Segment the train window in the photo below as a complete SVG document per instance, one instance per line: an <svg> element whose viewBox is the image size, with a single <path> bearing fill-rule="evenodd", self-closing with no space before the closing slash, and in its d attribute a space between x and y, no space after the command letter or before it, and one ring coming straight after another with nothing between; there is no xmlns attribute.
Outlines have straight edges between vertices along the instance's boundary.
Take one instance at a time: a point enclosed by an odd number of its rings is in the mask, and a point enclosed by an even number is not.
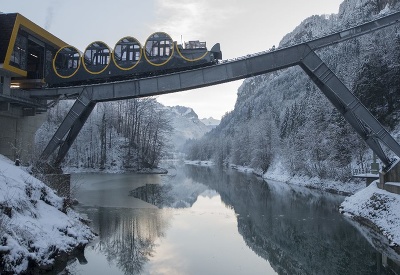
<svg viewBox="0 0 400 275"><path fill-rule="evenodd" d="M87 71L91 72L92 73L100 73L106 69L110 61L111 53L110 49L109 48L105 43L100 41L96 41L89 45L86 49L84 53L84 60L83 64Z"/></svg>
<svg viewBox="0 0 400 275"><path fill-rule="evenodd" d="M165 33L159 32L155 33L148 38L145 45L145 54L146 60L150 63L154 65L162 65L166 63L172 57L173 51L173 47L174 43L170 36Z"/></svg>
<svg viewBox="0 0 400 275"><path fill-rule="evenodd" d="M61 77L66 78L70 77L75 74L78 69L80 65L80 61L81 55L79 51L75 48L71 46L67 46L62 48L57 52L53 62L53 67L56 73ZM51 53L52 52L48 53L50 55Z"/></svg>
<svg viewBox="0 0 400 275"><path fill-rule="evenodd" d="M152 55L150 56L158 56L159 48L157 47L153 47L152 50Z"/></svg>
<svg viewBox="0 0 400 275"><path fill-rule="evenodd" d="M14 48L11 55L10 64L23 70L26 70L27 66L27 48L28 42L27 37L19 35L17 35L14 46Z"/></svg>
<svg viewBox="0 0 400 275"><path fill-rule="evenodd" d="M115 64L119 69L126 70L131 69L136 66L141 57L141 49L142 47L138 40L132 37L126 37L119 40L116 44L114 48L113 57Z"/></svg>

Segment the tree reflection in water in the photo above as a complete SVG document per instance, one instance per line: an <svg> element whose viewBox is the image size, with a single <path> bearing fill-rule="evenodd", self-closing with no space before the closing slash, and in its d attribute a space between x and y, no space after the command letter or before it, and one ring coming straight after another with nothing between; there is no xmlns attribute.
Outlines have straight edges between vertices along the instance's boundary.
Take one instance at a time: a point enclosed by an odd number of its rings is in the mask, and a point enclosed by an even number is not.
<svg viewBox="0 0 400 275"><path fill-rule="evenodd" d="M160 208L168 207L172 207L175 202L175 198L171 195L172 185L168 184L146 184L145 186L139 187L135 189L130 192L130 196L137 198L154 205Z"/></svg>
<svg viewBox="0 0 400 275"><path fill-rule="evenodd" d="M125 274L136 274L141 272L144 266L153 255L155 248L155 241L164 236L165 232L169 226L172 214L168 209L163 210L162 208L183 208L190 207L197 199L198 195L208 188L200 184L195 185L187 182L184 174L182 173L173 177L165 177L161 184L146 184L133 190L128 191L129 196L142 200L159 208L125 208L103 207L82 207L79 211L87 214L88 218L92 221L91 225L94 231L99 235L96 242L92 244L87 248L105 256L110 266L115 265ZM96 199L88 202L101 202ZM73 263L78 270L77 263ZM69 269L74 269L73 264ZM112 181L112 177L106 179Z"/></svg>
<svg viewBox="0 0 400 275"><path fill-rule="evenodd" d="M184 166L175 179L165 179L161 185L150 184L128 191L129 195L164 209L148 208L144 209L134 208L105 208L99 207L87 208L83 210L92 221L92 226L99 235L97 243L93 244L93 250L106 256L108 261L119 268L125 274L136 274L146 270L146 265L155 254L157 239L164 237L174 212L173 208L190 207L204 191L212 189L219 193L224 204L236 213L238 231L249 248L268 262L278 274L396 274L388 268L383 267L381 254L375 251L360 233L339 214L338 209L343 197L279 183L267 183L251 175L246 175L233 171L221 171L217 169L192 166Z"/></svg>
<svg viewBox="0 0 400 275"><path fill-rule="evenodd" d="M233 208L238 217L238 230L249 247L260 256L269 261L271 265L278 274L395 274L391 269L383 268L380 254L366 241L364 237L339 214L338 207L344 198L338 196L280 183L267 183L255 177L238 173L234 171L225 171L188 165L185 170L187 176L217 191L226 205Z"/></svg>
<svg viewBox="0 0 400 275"><path fill-rule="evenodd" d="M168 222L170 219L168 212L161 211L156 209L100 208L91 208L84 211L92 221L92 229L99 234L97 243L92 244L92 249L106 256L108 262L114 264L125 274L137 274L141 272L144 266L152 256L154 252L156 239L164 236L164 232L169 226Z"/></svg>

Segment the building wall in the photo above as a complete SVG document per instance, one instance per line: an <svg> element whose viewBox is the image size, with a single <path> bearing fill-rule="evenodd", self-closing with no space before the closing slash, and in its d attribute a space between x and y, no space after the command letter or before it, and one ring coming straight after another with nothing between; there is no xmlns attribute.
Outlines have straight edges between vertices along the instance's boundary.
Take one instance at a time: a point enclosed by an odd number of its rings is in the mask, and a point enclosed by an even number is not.
<svg viewBox="0 0 400 275"><path fill-rule="evenodd" d="M8 111L0 111L0 154L4 155L13 161L18 157L23 165L29 164L34 157L39 154L34 152L34 140L36 131L46 119L46 114L42 114L33 116L22 116L22 110L18 108L13 108Z"/></svg>

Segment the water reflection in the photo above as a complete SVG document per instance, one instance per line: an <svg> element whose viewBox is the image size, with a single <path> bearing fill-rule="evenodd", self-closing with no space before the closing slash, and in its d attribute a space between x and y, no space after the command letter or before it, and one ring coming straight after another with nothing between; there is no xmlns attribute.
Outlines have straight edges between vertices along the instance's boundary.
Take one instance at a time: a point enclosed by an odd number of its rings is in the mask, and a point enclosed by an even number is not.
<svg viewBox="0 0 400 275"><path fill-rule="evenodd" d="M130 191L130 196L134 197L161 208L171 207L172 208L190 208L197 200L198 196L209 188L201 183L195 182L189 178L181 170L174 176L163 175L161 182L154 184L147 184L137 187Z"/></svg>
<svg viewBox="0 0 400 275"><path fill-rule="evenodd" d="M74 266L81 274L93 274L94 270L98 274L138 274L142 271L143 267L153 255L155 250L155 241L159 238L163 237L165 231L169 225L170 215L166 212L162 212L156 209L139 209L117 208L105 208L82 208L78 210L85 212L92 221L92 229L99 234L96 242L90 244L86 251L88 260L91 265L87 268L84 266ZM109 270L104 270L102 266L104 258L107 260ZM91 254L103 255L105 257L90 257ZM99 269L92 268L97 265ZM117 268L112 269L113 265Z"/></svg>
<svg viewBox="0 0 400 275"><path fill-rule="evenodd" d="M235 173L201 168L194 166L188 166L185 170L187 176L216 190L221 196L224 203L233 208L238 215L238 229L249 247L260 256L269 261L275 270L280 274L394 274L391 270L383 268L379 253L375 251L357 230L349 225L338 212L338 207L343 198L306 189L277 183L266 183L251 176Z"/></svg>
<svg viewBox="0 0 400 275"><path fill-rule="evenodd" d="M146 184L145 186L139 187L131 191L130 192L130 196L140 199L148 203L151 203L159 208L170 207L175 203L175 198L171 195L172 185L168 184Z"/></svg>
<svg viewBox="0 0 400 275"><path fill-rule="evenodd" d="M396 263L376 252L360 233L339 214L338 207L342 201L342 197L278 183L267 183L253 176L241 174L235 171L220 171L215 169L193 166L184 166L175 177L157 177L156 181L151 177L140 178L134 175L134 180L123 177L123 181L111 188L109 184L92 182L80 192L79 196L86 204L78 209L92 220L92 226L100 237L86 249L85 253L89 264L85 266L75 265L75 274L136 274L141 273L152 274L162 270L169 270L165 273L202 274L221 273L229 269L229 274L257 273L268 274L395 274ZM104 196L111 193L113 199L108 198L105 202L108 207L97 207L102 202L93 195L93 191ZM124 201L124 207L116 207L118 198ZM235 269L237 262L243 263L244 270ZM253 253L259 256L260 263L253 259ZM239 244L244 241L245 250ZM220 261L222 253L225 261ZM215 265L215 259L219 260Z"/></svg>

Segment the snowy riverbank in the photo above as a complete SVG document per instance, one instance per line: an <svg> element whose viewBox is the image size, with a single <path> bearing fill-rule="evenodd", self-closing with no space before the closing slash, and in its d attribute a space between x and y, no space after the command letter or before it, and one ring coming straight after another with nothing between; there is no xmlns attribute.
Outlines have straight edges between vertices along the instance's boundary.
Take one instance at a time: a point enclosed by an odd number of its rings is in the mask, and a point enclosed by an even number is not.
<svg viewBox="0 0 400 275"><path fill-rule="evenodd" d="M380 189L377 186L377 182L375 181L369 186L361 190L352 196L345 199L340 208L340 212L351 219L369 228L377 234L383 235L387 240L387 245L397 252L395 259L399 261L400 259L400 196ZM375 237L366 236L371 242L376 242ZM378 244L374 243L372 244L376 247L382 246L382 242Z"/></svg>
<svg viewBox="0 0 400 275"><path fill-rule="evenodd" d="M364 188L365 186L365 182L361 180L357 180L350 182L344 183L339 181L329 180L322 180L318 178L311 178L303 176L291 176L283 170L279 164L275 165L264 174L260 171L244 166L234 165L230 165L229 167L240 172L254 174L261 177L265 180L271 180L285 183L295 185L301 186L313 189L316 189L332 193L349 196ZM214 166L214 163L211 161L185 161L185 163L190 165L207 166Z"/></svg>
<svg viewBox="0 0 400 275"><path fill-rule="evenodd" d="M89 227L83 223L81 218L75 211L65 206L65 202L43 183L26 172L23 168L16 166L8 159L0 154L0 274L14 274L24 272L32 273L34 269L37 274L39 269L49 269L54 263L58 255L64 255L79 247L83 247L94 236Z"/></svg>
<svg viewBox="0 0 400 275"><path fill-rule="evenodd" d="M376 182L366 187L365 180L357 180L345 183L331 180L323 180L316 178L298 177L300 176L290 177L278 168L274 168L263 175L263 179L272 179L278 181L339 194L346 195L347 197L340 207L340 212L353 221L358 228L372 244L376 248L383 251L391 248L396 251L391 256L398 261L400 260L400 196L378 188ZM380 234L384 238L377 238Z"/></svg>
<svg viewBox="0 0 400 275"><path fill-rule="evenodd" d="M245 173L254 174L261 177L265 180L271 180L284 183L301 186L309 188L347 196L354 194L358 191L363 189L366 185L365 181L356 179L355 181L349 182L344 183L339 181L321 179L316 177L315 178L311 178L303 176L291 176L283 170L279 164L275 165L264 174L260 171L244 166L234 165L230 165L229 167L240 172ZM207 166L214 166L214 163L211 161L185 161L185 163L190 165Z"/></svg>

